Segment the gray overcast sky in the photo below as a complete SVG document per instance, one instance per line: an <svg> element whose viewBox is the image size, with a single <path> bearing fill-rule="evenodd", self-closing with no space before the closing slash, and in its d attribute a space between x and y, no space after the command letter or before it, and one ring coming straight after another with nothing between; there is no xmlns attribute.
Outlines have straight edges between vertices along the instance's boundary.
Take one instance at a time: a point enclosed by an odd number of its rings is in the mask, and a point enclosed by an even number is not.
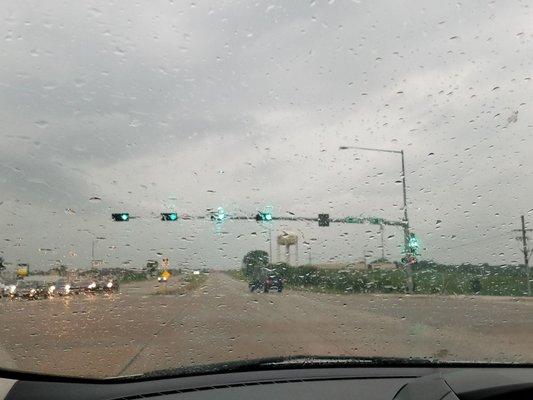
<svg viewBox="0 0 533 400"><path fill-rule="evenodd" d="M321 211L336 216L360 215L402 219L399 156L338 150L342 144L406 150L409 209L412 227L425 246L423 258L447 262L520 263L521 259L512 229L518 228L520 213L533 222L532 182L533 178L532 91L533 18L531 1L452 2L402 1L203 1L89 2L26 2L10 0L0 4L3 40L0 45L0 184L1 253L10 262L28 262L47 269L55 259L73 266L89 266L91 237L98 236L97 255L111 265L141 266L147 259L168 255L174 265L229 267L237 265L248 249L268 247L266 228L258 224L227 222L219 234L210 222L163 223L157 220L159 211L170 209L189 214L204 214L208 208L225 207L229 212L250 214L271 204L276 215L316 216ZM271 229L299 231L301 261L308 260L309 242L314 261L360 259L365 251L372 259L380 255L376 226L335 226L320 229L314 224L274 224ZM386 254L395 260L400 255L401 231L387 228ZM125 224L111 223L110 212L124 209L140 218Z"/></svg>

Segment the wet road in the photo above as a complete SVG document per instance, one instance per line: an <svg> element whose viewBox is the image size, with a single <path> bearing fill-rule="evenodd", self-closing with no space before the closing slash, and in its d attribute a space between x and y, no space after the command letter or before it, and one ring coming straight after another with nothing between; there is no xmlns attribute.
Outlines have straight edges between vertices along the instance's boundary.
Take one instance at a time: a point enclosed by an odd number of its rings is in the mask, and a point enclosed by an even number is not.
<svg viewBox="0 0 533 400"><path fill-rule="evenodd" d="M336 295L294 291L264 294L248 293L247 284L220 273L213 273L201 287L181 294L154 295L158 288L154 281L123 285L117 294L50 299L39 301L2 301L0 315L2 333L0 337L0 362L1 366L39 372L98 377L139 374L147 371L241 359L305 354L366 356L435 357L445 360L467 360L533 362L533 301L527 299L463 296L351 295Z"/></svg>

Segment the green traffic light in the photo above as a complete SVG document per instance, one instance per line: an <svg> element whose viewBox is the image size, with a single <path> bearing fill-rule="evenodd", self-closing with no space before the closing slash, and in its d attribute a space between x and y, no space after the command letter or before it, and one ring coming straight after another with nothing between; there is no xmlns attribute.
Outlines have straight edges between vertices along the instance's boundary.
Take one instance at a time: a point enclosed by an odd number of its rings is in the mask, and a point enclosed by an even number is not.
<svg viewBox="0 0 533 400"><path fill-rule="evenodd" d="M224 222L228 217L228 216L225 211L222 207L218 207L216 212L211 214L211 220L215 221L217 224L220 223Z"/></svg>
<svg viewBox="0 0 533 400"><path fill-rule="evenodd" d="M255 217L256 221L267 222L271 221L273 220L273 216L271 212L265 211L263 212L259 211L256 215Z"/></svg>
<svg viewBox="0 0 533 400"><path fill-rule="evenodd" d="M161 220L164 221L177 221L178 217L178 214L174 212L170 212L172 213L161 213Z"/></svg>
<svg viewBox="0 0 533 400"><path fill-rule="evenodd" d="M408 246L409 252L415 255L420 255L420 242L418 238L417 238L415 234L411 233L408 242Z"/></svg>
<svg viewBox="0 0 533 400"><path fill-rule="evenodd" d="M125 221L129 219L129 215L124 213L122 214L120 215L122 216L120 216L123 221Z"/></svg>

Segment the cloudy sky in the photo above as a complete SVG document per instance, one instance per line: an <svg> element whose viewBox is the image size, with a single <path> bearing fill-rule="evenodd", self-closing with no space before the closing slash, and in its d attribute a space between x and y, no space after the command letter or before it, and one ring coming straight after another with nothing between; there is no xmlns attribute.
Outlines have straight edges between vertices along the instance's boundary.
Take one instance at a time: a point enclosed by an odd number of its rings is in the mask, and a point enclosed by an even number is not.
<svg viewBox="0 0 533 400"><path fill-rule="evenodd" d="M338 261L380 257L380 235L376 225L338 225L319 229L315 223L275 223L268 227L254 222L227 221L218 231L210 221L160 222L157 215L167 209L194 216L222 205L229 213L250 215L268 205L276 214L315 217L321 211L334 216L376 216L399 221L403 214L399 155L337 150L342 145L357 145L406 151L409 222L424 244L423 258L447 262L520 263L521 257L513 231L524 213L533 227L533 125L531 121L533 89L533 1L450 2L438 1L223 1L69 2L26 2L10 0L1 3L2 39L0 46L0 191L1 255L12 263L25 262L47 269L56 259L71 266L89 266L92 240L97 237L96 256L110 265L139 266L164 254L174 265L227 267L237 266L245 252L256 247L268 250L268 231L292 230L300 235L300 261ZM398 259L403 235L398 229L385 229L386 255ZM110 221L112 211L128 211L137 218L122 224Z"/></svg>

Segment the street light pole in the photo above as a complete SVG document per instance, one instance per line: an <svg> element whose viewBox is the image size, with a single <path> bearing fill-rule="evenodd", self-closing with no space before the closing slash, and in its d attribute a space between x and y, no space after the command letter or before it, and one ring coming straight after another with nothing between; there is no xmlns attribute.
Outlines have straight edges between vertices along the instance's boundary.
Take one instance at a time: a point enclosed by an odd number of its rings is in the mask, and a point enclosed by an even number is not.
<svg viewBox="0 0 533 400"><path fill-rule="evenodd" d="M354 146L340 146L338 150L349 150L347 149L381 152L400 154L401 155L402 177L403 202L404 218L403 231L404 229L404 248L407 256L410 235L409 230L409 224L407 206L407 191L406 184L405 161L404 150L394 150L374 148ZM414 285L412 273L412 267L407 261L406 265L407 277L407 288L409 293L413 293L414 289Z"/></svg>

